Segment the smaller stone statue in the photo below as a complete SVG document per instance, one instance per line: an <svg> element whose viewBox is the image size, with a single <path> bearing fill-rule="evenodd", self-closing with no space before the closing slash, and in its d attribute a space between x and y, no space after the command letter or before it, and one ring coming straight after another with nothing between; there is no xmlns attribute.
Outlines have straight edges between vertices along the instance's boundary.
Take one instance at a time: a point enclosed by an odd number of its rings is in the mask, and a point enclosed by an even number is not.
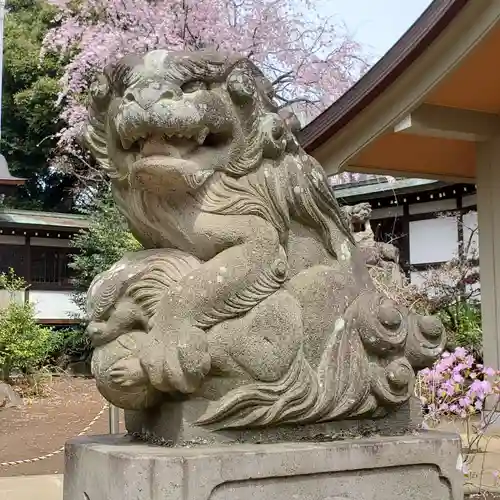
<svg viewBox="0 0 500 500"><path fill-rule="evenodd" d="M404 277L399 264L399 251L397 247L391 243L379 242L375 241L375 237L370 220L372 213L371 205L367 202L363 202L352 206L343 206L342 209L351 230L368 267L372 269L375 268L383 273L391 283L397 286L402 286L404 282Z"/></svg>

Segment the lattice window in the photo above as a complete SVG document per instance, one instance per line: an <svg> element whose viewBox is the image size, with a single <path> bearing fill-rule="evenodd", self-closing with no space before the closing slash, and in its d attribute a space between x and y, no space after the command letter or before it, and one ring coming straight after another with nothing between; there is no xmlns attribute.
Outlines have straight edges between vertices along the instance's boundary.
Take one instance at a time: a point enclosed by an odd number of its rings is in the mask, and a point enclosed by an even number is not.
<svg viewBox="0 0 500 500"><path fill-rule="evenodd" d="M23 245L0 245L0 273L7 273L11 268L19 276L24 277L26 272L26 247Z"/></svg>
<svg viewBox="0 0 500 500"><path fill-rule="evenodd" d="M66 248L38 247L31 247L31 282L35 284L45 284L65 286L70 286L71 270L68 265L70 261L69 257L71 250Z"/></svg>

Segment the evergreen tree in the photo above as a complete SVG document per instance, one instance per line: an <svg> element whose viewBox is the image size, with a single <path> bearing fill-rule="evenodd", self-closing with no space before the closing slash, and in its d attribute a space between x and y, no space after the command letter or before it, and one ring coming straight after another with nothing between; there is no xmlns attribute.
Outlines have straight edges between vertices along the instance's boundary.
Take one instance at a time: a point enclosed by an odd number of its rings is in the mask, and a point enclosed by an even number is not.
<svg viewBox="0 0 500 500"><path fill-rule="evenodd" d="M11 174L27 179L25 186L20 188L15 196L5 201L5 205L18 208L28 208L52 211L70 211L74 208L72 192L77 180L75 176L66 174L63 170L49 169L50 159L64 125L60 117L61 108L56 104L60 88L60 81L65 61L51 54L41 59L40 53L44 37L53 24L55 9L43 0L8 0L5 20L2 110L2 130L0 148L8 163Z"/></svg>

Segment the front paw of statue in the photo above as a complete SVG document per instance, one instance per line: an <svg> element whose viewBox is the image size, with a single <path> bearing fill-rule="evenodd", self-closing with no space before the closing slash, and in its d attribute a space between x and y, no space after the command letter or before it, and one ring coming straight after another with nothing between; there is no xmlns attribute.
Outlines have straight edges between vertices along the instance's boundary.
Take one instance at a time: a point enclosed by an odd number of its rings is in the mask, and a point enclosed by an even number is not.
<svg viewBox="0 0 500 500"><path fill-rule="evenodd" d="M148 379L147 375L141 365L140 361L136 358L129 358L116 363L110 370L109 376L113 384L124 387L132 387L147 383Z"/></svg>
<svg viewBox="0 0 500 500"><path fill-rule="evenodd" d="M152 384L160 391L169 393L178 392L185 394L191 394L199 388L210 369L211 363L204 331L187 323L168 325L155 321L155 326L150 333L151 339L143 360L146 365Z"/></svg>
<svg viewBox="0 0 500 500"><path fill-rule="evenodd" d="M425 316L414 314L409 314L409 320L408 337L406 342L405 355L410 362L414 369L419 370L431 366L440 356L444 350L446 343L446 333L443 325L439 318L435 316Z"/></svg>
<svg viewBox="0 0 500 500"><path fill-rule="evenodd" d="M144 368L135 353L131 353L128 349L120 349L121 345L112 343L95 349L92 361L92 370L96 380L97 387L102 396L115 406L127 410L139 410L156 406L163 400L163 393L153 387Z"/></svg>

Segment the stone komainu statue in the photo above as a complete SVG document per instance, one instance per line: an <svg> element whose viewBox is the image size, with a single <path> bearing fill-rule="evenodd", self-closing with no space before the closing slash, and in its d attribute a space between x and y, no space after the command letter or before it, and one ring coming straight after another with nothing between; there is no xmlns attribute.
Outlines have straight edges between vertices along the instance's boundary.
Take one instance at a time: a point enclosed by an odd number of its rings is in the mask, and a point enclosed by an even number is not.
<svg viewBox="0 0 500 500"><path fill-rule="evenodd" d="M356 417L379 417L406 401L412 395L416 369L430 365L440 354L445 343L443 327L437 319L411 314L376 291L349 226L329 188L322 167L302 150L296 139L297 121L292 114L281 117L274 102L272 86L254 64L242 57L206 52L175 53L159 50L142 55L130 56L107 68L93 86L85 139L103 170L111 178L114 197L133 233L146 250L129 255L95 280L89 291L89 332L96 348L93 362L98 388L114 405L150 416L161 406L197 404L191 424L210 429L239 429L291 424L311 424Z"/></svg>
<svg viewBox="0 0 500 500"><path fill-rule="evenodd" d="M401 288L405 285L405 277L400 266L399 257L399 251L397 247L391 243L376 241L375 237L371 224L372 209L370 203L363 202L358 204L350 206L343 206L342 210L355 239L357 245L367 265L379 280L383 280L386 286L395 286Z"/></svg>

